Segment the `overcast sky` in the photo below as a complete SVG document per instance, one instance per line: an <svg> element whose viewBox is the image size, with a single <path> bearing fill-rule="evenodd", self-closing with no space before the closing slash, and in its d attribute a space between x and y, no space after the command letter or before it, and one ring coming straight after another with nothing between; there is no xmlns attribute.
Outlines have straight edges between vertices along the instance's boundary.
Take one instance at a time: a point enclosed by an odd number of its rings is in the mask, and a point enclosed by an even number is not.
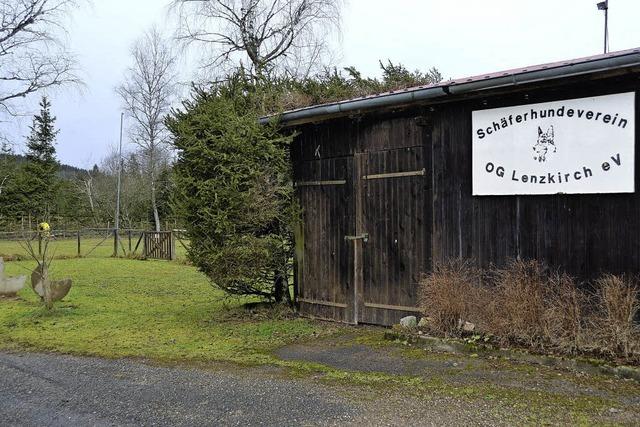
<svg viewBox="0 0 640 427"><path fill-rule="evenodd" d="M596 0L534 0L524 1L502 0L348 0L343 15L343 34L341 46L337 46L341 66L354 65L366 75L379 75L378 60L387 58L413 69L425 70L435 65L446 78L460 77L511 68L602 53L603 45L603 13L597 10ZM50 94L61 132L58 138L58 157L63 162L87 168L100 160L118 140L120 103L114 91L128 65L130 46L143 31L153 25L167 26L167 0L94 0L92 6L86 6L76 11L69 25L69 45L78 57L86 86L80 91L55 92ZM640 33L637 23L640 18L640 2L636 0L610 0L610 46L612 51L640 46ZM11 126L10 133L16 135L17 151L21 151L30 118Z"/></svg>

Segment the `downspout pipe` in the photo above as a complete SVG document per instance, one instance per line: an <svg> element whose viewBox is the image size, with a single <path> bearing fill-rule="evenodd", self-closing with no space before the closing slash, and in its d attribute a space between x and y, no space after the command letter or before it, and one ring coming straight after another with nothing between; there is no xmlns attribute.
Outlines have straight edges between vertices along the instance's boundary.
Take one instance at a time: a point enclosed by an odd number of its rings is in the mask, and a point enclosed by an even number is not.
<svg viewBox="0 0 640 427"><path fill-rule="evenodd" d="M517 72L470 82L446 84L371 97L309 107L291 111L278 115L268 116L260 118L260 123L265 124L274 119L285 125L292 122L302 123L322 120L327 117L345 115L352 113L380 108L423 102L443 98L449 96L460 95L498 88L514 86L542 81L603 72L611 70L640 66L640 51L635 50L627 54L575 63L569 62L565 65L557 66L530 71Z"/></svg>

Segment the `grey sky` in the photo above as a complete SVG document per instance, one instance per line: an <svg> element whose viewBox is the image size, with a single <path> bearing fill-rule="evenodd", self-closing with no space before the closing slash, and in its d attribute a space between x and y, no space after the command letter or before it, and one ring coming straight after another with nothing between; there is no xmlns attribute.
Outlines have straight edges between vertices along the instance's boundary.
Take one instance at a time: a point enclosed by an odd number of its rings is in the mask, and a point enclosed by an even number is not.
<svg viewBox="0 0 640 427"><path fill-rule="evenodd" d="M503 0L348 0L344 13L342 44L339 48L340 65L354 65L366 75L378 75L378 59L391 59L413 69L439 68L445 78L459 77L510 68L602 53L603 14L596 7L597 0L547 0L525 1ZM88 167L100 160L117 141L120 103L114 92L129 62L129 49L134 40L154 23L167 26L167 0L94 0L93 6L77 10L69 26L69 45L78 56L86 86L81 92L67 90L50 94L61 131L58 141L58 154L62 162ZM636 26L640 15L640 3L636 0L610 0L610 23L611 51L640 46L640 32ZM21 145L30 120L24 119L10 129Z"/></svg>

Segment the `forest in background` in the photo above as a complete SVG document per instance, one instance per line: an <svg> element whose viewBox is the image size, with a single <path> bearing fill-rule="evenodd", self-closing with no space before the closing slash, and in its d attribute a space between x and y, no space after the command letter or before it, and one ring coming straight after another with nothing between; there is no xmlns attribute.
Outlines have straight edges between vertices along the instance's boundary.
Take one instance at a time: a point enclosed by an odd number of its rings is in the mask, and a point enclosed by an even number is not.
<svg viewBox="0 0 640 427"><path fill-rule="evenodd" d="M118 168L118 153L113 152L89 170L59 163L56 154L56 140L55 117L51 116L49 100L43 98L40 113L35 116L27 142L27 151L23 154L16 153L9 142L0 143L0 231L33 230L38 223L44 221L50 223L54 229L109 228L114 226ZM144 163L144 153L135 150L124 155L122 163L121 208L121 228L149 229L154 219L149 210L149 186ZM171 160L167 156L158 165L158 205L164 221L163 227L175 228L177 224L169 206Z"/></svg>

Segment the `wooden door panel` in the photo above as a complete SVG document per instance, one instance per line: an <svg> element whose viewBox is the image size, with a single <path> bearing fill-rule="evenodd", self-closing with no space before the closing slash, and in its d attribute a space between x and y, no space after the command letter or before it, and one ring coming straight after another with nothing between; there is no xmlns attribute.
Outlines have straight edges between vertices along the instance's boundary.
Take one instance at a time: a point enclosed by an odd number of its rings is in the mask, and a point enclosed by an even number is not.
<svg viewBox="0 0 640 427"><path fill-rule="evenodd" d="M366 323L383 324L387 325L395 323L402 317L416 311L418 283L421 275L425 270L425 263L428 257L427 250L427 232L429 224L425 224L425 196L427 184L423 146L373 152L364 155L363 175L362 228L369 236L363 247L362 257L363 269L362 306L359 310L359 321Z"/></svg>
<svg viewBox="0 0 640 427"><path fill-rule="evenodd" d="M347 322L354 322L353 309L354 292L353 287L353 248L343 237L352 233L354 220L352 175L353 171L353 157L331 159L319 159L307 162L296 174L296 191L302 210L302 223L296 239L301 248L302 259L298 256L299 299L301 312L311 316Z"/></svg>

